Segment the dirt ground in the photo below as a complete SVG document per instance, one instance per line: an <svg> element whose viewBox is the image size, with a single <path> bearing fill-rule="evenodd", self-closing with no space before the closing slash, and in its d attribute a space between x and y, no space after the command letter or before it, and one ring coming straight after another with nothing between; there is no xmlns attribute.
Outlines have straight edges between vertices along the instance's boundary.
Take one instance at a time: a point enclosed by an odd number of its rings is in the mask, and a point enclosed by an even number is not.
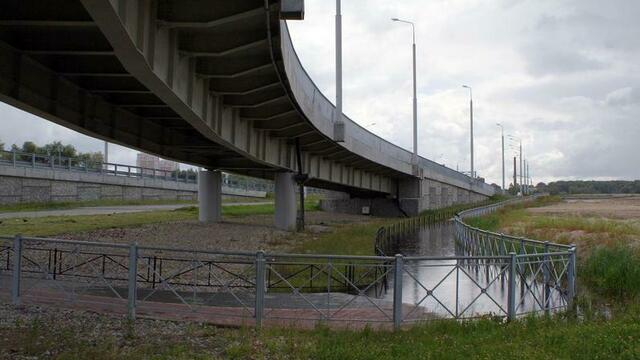
<svg viewBox="0 0 640 360"><path fill-rule="evenodd" d="M136 241L139 245L208 250L249 251L267 250L272 251L286 251L292 249L301 239L306 234L297 234L278 230L273 227L273 215L257 215L253 216L231 217L215 224L201 224L197 221L186 221L151 224L138 227L105 229L57 236L57 238L90 241L117 243L132 243ZM328 231L333 227L340 224L364 222L371 221L373 217L316 211L306 213L307 233L318 233Z"/></svg>
<svg viewBox="0 0 640 360"><path fill-rule="evenodd" d="M547 215L551 214L566 215L593 216L620 219L640 219L640 196L629 196L627 197L613 197L605 198L601 197L587 198L569 198L564 200L560 203L548 206L536 208L529 208L528 211L535 214L543 214Z"/></svg>

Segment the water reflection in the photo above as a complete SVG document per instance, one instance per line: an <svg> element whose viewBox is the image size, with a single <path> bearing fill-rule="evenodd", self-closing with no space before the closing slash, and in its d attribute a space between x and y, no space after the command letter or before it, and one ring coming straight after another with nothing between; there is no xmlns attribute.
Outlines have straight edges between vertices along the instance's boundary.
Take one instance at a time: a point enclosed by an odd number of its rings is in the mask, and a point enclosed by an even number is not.
<svg viewBox="0 0 640 360"><path fill-rule="evenodd" d="M419 320L429 316L466 318L492 314L506 316L508 308L508 260L423 259L417 260L406 259L403 277L403 303L406 307L403 311L405 320ZM399 252L406 256L415 257L443 257L466 256L462 249L456 245L453 222L442 222L422 229L400 241ZM543 285L532 280L532 274L540 274L535 264L521 264L518 268L520 274L529 274L525 276L518 276L516 283L516 310L518 314L544 309L545 290ZM551 289L548 293L550 309L565 305L561 292ZM391 291L387 296L390 300L393 296Z"/></svg>

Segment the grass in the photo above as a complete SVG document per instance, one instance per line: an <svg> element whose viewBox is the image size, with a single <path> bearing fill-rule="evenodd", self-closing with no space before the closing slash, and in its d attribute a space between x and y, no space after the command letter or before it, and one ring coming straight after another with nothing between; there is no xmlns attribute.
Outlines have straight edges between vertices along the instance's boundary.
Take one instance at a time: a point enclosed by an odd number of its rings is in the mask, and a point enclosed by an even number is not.
<svg viewBox="0 0 640 360"><path fill-rule="evenodd" d="M12 204L0 205L0 213L36 211L73 209L83 207L112 206L154 205L192 204L198 203L193 200L152 199L142 200L100 199L102 200L93 200L74 202L49 202L27 203ZM263 198L256 198L236 196L223 196L223 203L241 203L264 202L272 201L271 199Z"/></svg>
<svg viewBox="0 0 640 360"><path fill-rule="evenodd" d="M129 200L107 199L103 199L101 200L95 200L76 202L50 202L28 203L24 203L5 205L0 205L0 213L15 212L39 211L52 210L60 210L73 209L81 207L110 206L156 205L181 204L194 204L196 201L188 200Z"/></svg>
<svg viewBox="0 0 640 360"><path fill-rule="evenodd" d="M19 234L26 236L50 236L90 231L95 230L113 228L134 227L148 224L179 221L196 220L198 215L198 207L187 207L169 211L159 211L102 215L64 216L57 216L34 218L15 218L0 220L0 236L12 236ZM274 204L260 204L258 205L223 206L223 216L232 217L274 214ZM317 204L307 203L306 207L308 211L313 211L317 208Z"/></svg>
<svg viewBox="0 0 640 360"><path fill-rule="evenodd" d="M530 359L637 359L640 355L640 312L636 305L609 321L599 318L583 321L560 317L548 318L527 318L507 324L489 318L466 322L444 321L418 325L407 330L395 332L366 329L362 331L332 330L322 327L306 331L276 328L262 330L218 328L210 325L194 324L178 335L167 332L159 335L145 336L151 328L139 334L124 323L119 327L110 326L102 330L86 323L67 325L65 321L53 323L40 320L0 327L0 349L12 352L12 357L25 356L65 359L141 359L319 359L498 359L507 358ZM168 322L160 322L150 326L162 326ZM126 334L117 337L113 334Z"/></svg>
<svg viewBox="0 0 640 360"><path fill-rule="evenodd" d="M294 252L322 254L361 255L374 255L373 243L377 230L382 226L391 222L393 220L385 219L376 219L369 222L339 225L334 228L331 232L315 235L307 233L299 244L294 250Z"/></svg>
<svg viewBox="0 0 640 360"><path fill-rule="evenodd" d="M594 292L617 300L636 299L640 297L640 255L637 249L632 249L622 245L618 245L613 247L599 247L586 259L579 269L579 275L588 282L587 283Z"/></svg>

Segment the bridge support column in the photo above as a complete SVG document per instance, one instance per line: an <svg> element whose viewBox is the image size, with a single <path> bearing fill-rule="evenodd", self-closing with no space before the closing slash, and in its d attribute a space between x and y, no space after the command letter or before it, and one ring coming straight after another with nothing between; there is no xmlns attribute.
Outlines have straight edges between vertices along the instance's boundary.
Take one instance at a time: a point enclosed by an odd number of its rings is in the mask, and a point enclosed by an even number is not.
<svg viewBox="0 0 640 360"><path fill-rule="evenodd" d="M289 172L283 172L275 174L275 227L281 230L292 231L296 229L296 195L295 190L296 184L294 178L294 174Z"/></svg>
<svg viewBox="0 0 640 360"><path fill-rule="evenodd" d="M416 216L423 210L422 191L422 179L413 178L411 179L403 180L399 182L398 187L399 203L400 207L405 214L411 216Z"/></svg>
<svg viewBox="0 0 640 360"><path fill-rule="evenodd" d="M202 170L198 172L198 191L199 213L199 221L202 223L210 223L219 222L222 217L222 175L220 171Z"/></svg>

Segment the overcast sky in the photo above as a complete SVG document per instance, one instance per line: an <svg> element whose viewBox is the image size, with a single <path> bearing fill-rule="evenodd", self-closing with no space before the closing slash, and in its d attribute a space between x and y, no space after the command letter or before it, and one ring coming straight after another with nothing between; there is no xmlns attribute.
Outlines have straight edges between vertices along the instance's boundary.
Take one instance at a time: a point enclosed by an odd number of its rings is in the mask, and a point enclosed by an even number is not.
<svg viewBox="0 0 640 360"><path fill-rule="evenodd" d="M343 0L344 112L355 121L399 145L411 150L411 30L409 25L389 21L393 17L415 21L417 34L419 154L454 168L469 170L469 93L461 84L473 86L475 130L475 169L490 182L501 183L499 122L504 125L506 133L521 137L535 182L562 179L640 179L640 50L640 0L407 0L391 2L387 0ZM318 86L330 99L334 99L334 0L306 0L305 21L289 22L294 44L303 64ZM31 138L40 144L57 139L73 143L82 151L101 151L101 142L0 104L0 140L8 144L19 143ZM110 150L110 161L134 163L136 153L114 145ZM507 140L507 184L510 176L513 152Z"/></svg>

